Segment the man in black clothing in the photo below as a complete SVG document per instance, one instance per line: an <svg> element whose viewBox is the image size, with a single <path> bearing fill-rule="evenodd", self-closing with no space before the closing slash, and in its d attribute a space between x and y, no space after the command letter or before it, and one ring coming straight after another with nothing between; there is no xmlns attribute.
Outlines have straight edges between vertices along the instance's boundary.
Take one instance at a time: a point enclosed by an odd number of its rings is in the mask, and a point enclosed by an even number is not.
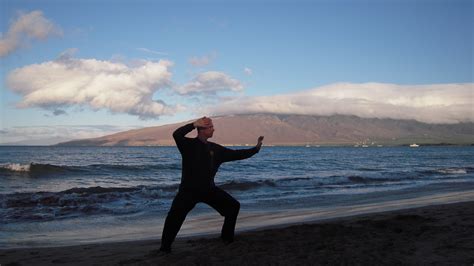
<svg viewBox="0 0 474 266"><path fill-rule="evenodd" d="M225 218L221 233L221 238L226 242L233 242L234 232L237 217L240 207L240 203L225 191L217 187L214 182L215 175L220 165L225 162L245 159L250 157L259 152L264 137L260 135L256 146L250 149L232 150L215 143L207 141L213 134L214 130L211 118L204 117L179 128L172 134L182 157L182 175L179 190L173 201L164 224L160 251L171 252L171 245L175 238L188 212L192 210L197 203L203 202L209 205L218 211ZM184 136L196 128L198 129L198 136L195 138L188 138Z"/></svg>

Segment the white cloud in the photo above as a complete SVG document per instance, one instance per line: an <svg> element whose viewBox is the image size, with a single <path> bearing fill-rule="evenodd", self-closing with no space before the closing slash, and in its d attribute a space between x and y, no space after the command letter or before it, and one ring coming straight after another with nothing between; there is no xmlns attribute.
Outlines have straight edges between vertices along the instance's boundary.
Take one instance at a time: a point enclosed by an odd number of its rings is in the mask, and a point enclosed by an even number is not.
<svg viewBox="0 0 474 266"><path fill-rule="evenodd" d="M247 67L244 68L244 73L248 75L252 75L253 73L252 69L251 69Z"/></svg>
<svg viewBox="0 0 474 266"><path fill-rule="evenodd" d="M314 115L331 115L335 114L348 115L355 115L360 117L373 118L412 119L429 123L445 123L474 122L474 83L456 84L408 85L373 83L354 84L350 83L337 83L300 92L272 96L250 97L243 97L230 100L215 106L205 108L202 112L216 115L229 114L258 113L297 114Z"/></svg>
<svg viewBox="0 0 474 266"><path fill-rule="evenodd" d="M44 40L50 36L62 34L62 30L52 22L44 17L42 12L38 10L26 14L20 13L18 18L11 24L6 34L2 33L0 41L0 57L5 56L17 49L18 47L27 43L31 40Z"/></svg>
<svg viewBox="0 0 474 266"><path fill-rule="evenodd" d="M211 71L201 73L195 77L192 81L182 86L176 88L176 91L181 94L215 94L220 91L231 91L235 92L242 91L244 88L242 84L238 80L234 79L226 74L221 72Z"/></svg>
<svg viewBox="0 0 474 266"><path fill-rule="evenodd" d="M189 59L189 63L193 66L197 67L201 67L209 65L217 56L217 53L215 52L212 53L201 57L195 56L194 56Z"/></svg>
<svg viewBox="0 0 474 266"><path fill-rule="evenodd" d="M102 136L138 128L134 126L121 126L99 125L79 125L75 126L42 126L20 127L15 127L4 129L0 131L0 143L6 144L7 143L20 143L24 145L33 145L37 144L42 145L57 144L55 143L76 139L83 139L100 137Z"/></svg>
<svg viewBox="0 0 474 266"><path fill-rule="evenodd" d="M61 113L59 110L73 106L88 107L94 110L106 109L114 113L125 113L138 116L143 119L148 118L156 118L161 115L172 115L179 108L168 106L162 101L152 99L154 93L161 89L170 87L172 74L169 69L172 65L171 61L162 60L158 62L144 61L138 66L131 67L121 63L91 59L77 59L71 57L70 52L65 52L56 60L27 66L13 70L7 77L7 85L9 89L23 96L17 106L21 108L37 107Z"/></svg>

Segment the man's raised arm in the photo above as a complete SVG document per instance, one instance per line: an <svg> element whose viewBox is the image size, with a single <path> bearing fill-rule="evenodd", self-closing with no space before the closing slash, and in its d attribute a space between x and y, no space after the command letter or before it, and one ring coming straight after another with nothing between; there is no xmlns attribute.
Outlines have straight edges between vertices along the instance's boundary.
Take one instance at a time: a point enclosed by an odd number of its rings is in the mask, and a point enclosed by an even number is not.
<svg viewBox="0 0 474 266"><path fill-rule="evenodd" d="M202 127L207 127L210 125L211 121L208 117L203 117L192 123L189 123L175 130L173 134L173 137L180 151L182 152L183 145L184 145L186 141L186 137L185 136L195 128Z"/></svg>
<svg viewBox="0 0 474 266"><path fill-rule="evenodd" d="M173 132L173 137L175 141L180 152L183 153L184 151L186 140L186 139L185 135L192 131L195 127L194 127L193 123L189 123L177 129Z"/></svg>
<svg viewBox="0 0 474 266"><path fill-rule="evenodd" d="M180 127L174 131L173 136L173 137L178 145L179 145L179 141L180 143L185 137L185 135L192 131L195 127L193 123L190 123Z"/></svg>

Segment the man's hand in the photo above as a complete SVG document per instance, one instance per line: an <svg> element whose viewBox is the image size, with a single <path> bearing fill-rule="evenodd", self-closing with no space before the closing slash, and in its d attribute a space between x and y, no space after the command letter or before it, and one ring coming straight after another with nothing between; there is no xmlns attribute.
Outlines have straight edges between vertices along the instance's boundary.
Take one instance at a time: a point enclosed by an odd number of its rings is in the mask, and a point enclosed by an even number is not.
<svg viewBox="0 0 474 266"><path fill-rule="evenodd" d="M211 126L211 121L213 121L209 118L207 117L203 117L199 119L194 122L193 124L195 128L201 127L202 128L206 128L210 126Z"/></svg>
<svg viewBox="0 0 474 266"><path fill-rule="evenodd" d="M259 151L261 147L263 143L264 142L262 142L264 138L264 136L260 136L257 141L257 145L256 146Z"/></svg>

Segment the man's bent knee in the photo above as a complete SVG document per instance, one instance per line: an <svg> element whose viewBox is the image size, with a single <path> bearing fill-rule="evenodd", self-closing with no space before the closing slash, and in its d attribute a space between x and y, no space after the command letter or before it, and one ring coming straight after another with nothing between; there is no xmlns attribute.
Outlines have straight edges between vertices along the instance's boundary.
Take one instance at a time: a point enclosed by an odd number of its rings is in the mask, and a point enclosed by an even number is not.
<svg viewBox="0 0 474 266"><path fill-rule="evenodd" d="M228 215L231 216L237 216L239 212L240 208L240 203L237 201L235 201L232 206L232 207L229 211Z"/></svg>
<svg viewBox="0 0 474 266"><path fill-rule="evenodd" d="M182 219L187 216L188 211L186 209L178 208L171 208L166 216L181 219Z"/></svg>

